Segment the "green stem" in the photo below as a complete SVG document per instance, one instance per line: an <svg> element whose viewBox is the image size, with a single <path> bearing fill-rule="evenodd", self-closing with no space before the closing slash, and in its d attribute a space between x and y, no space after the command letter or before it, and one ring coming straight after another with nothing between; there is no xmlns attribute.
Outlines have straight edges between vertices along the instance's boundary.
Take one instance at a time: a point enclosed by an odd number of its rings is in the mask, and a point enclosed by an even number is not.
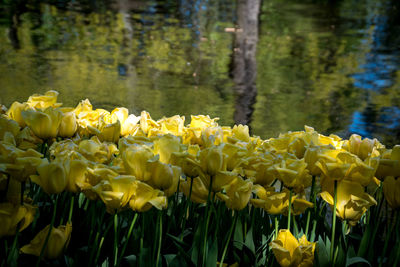
<svg viewBox="0 0 400 267"><path fill-rule="evenodd" d="M103 236L100 241L100 242L96 255L94 263L94 267L95 265L96 267L97 263L100 253L104 240L104 236Z"/></svg>
<svg viewBox="0 0 400 267"><path fill-rule="evenodd" d="M213 176L210 177L210 182L208 195L207 202L207 208L206 210L207 218L205 226L204 237L203 244L202 263L204 266L206 256L206 252L208 231L209 224L211 213L211 211L210 204L211 206L210 199L212 188L212 186Z"/></svg>
<svg viewBox="0 0 400 267"><path fill-rule="evenodd" d="M118 255L118 218L117 211L114 215L114 251L114 260L113 265L114 267L117 263Z"/></svg>
<svg viewBox="0 0 400 267"><path fill-rule="evenodd" d="M163 212L159 211L159 219L158 226L159 224L158 236L159 236L157 252L156 261L156 267L159 266L159 259L161 250L162 242L162 213Z"/></svg>
<svg viewBox="0 0 400 267"><path fill-rule="evenodd" d="M226 255L227 250L229 245L232 234L237 222L238 216L238 211L236 211L234 217L234 222L233 222L229 231L228 238L225 245L222 256L221 258L219 267L222 267L223 265L224 259Z"/></svg>
<svg viewBox="0 0 400 267"><path fill-rule="evenodd" d="M291 220L291 207L292 199L291 201L292 197L292 190L290 187L289 200L288 215L288 219L287 228L290 232Z"/></svg>
<svg viewBox="0 0 400 267"><path fill-rule="evenodd" d="M72 195L70 203L70 208L69 212L68 221L70 223L72 223L72 218L74 203L74 195Z"/></svg>
<svg viewBox="0 0 400 267"><path fill-rule="evenodd" d="M336 222L336 215L337 197L337 180L335 180L334 183L334 206L332 212L332 233L331 238L330 257L332 263L335 264L334 261L334 245Z"/></svg>
<svg viewBox="0 0 400 267"><path fill-rule="evenodd" d="M55 220L57 208L58 200L59 195L56 195L56 199L54 205L53 213L50 225L49 230L46 237L44 244L41 250L40 255L36 264L36 267L38 267L39 266L43 256L49 240Z"/></svg>
<svg viewBox="0 0 400 267"><path fill-rule="evenodd" d="M119 259L116 266L119 266L123 257L128 244L131 236L132 234L133 228L135 224L138 217L138 213L135 213L135 214L131 222L130 228L129 228L127 237L122 249L121 252Z"/></svg>
<svg viewBox="0 0 400 267"><path fill-rule="evenodd" d="M195 178L191 178L189 194L188 199L185 204L185 212L183 217L184 219L182 225L182 227L180 239L183 240L184 230L185 230L186 222L188 218L186 218L188 211L189 206L191 203L191 196L192 192L193 180Z"/></svg>
<svg viewBox="0 0 400 267"><path fill-rule="evenodd" d="M276 239L278 235L279 225L279 223L277 215L276 214L274 220L275 218L275 233L274 237L276 237L273 239Z"/></svg>
<svg viewBox="0 0 400 267"><path fill-rule="evenodd" d="M312 202L315 206L314 199L314 193L315 181L315 177L313 174L312 179L312 184L310 194L310 202ZM311 217L311 209L308 209L307 219L305 233L306 237L308 238L309 225Z"/></svg>

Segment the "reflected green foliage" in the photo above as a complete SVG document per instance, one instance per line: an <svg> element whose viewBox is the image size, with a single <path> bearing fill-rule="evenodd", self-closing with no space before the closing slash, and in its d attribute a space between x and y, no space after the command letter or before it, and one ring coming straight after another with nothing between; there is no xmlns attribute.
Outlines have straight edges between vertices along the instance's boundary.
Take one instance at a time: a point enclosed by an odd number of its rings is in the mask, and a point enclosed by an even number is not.
<svg viewBox="0 0 400 267"><path fill-rule="evenodd" d="M9 106L13 100L23 101L33 93L54 89L60 92L65 105L75 106L81 99L88 97L95 106L110 109L123 105L136 114L146 109L156 119L177 114L185 115L188 119L190 114L208 114L213 117L220 117L221 125L233 125L236 100L232 75L232 59L235 34L224 29L235 27L236 3L228 0L208 1L100 1L1 1L0 6L0 103ZM251 125L252 133L266 138L290 130L300 130L306 123L323 133L333 132L346 136L353 132L372 137L379 137L384 143L391 144L398 142L399 123L391 122L400 119L399 102L400 74L392 69L398 69L399 27L396 23L399 17L400 5L395 1L292 1L271 0L263 1L259 24L259 39L257 49L257 93ZM385 73L373 73L375 61L387 54L394 65ZM382 74L388 83L368 89L364 80ZM354 118L360 113L361 122Z"/></svg>

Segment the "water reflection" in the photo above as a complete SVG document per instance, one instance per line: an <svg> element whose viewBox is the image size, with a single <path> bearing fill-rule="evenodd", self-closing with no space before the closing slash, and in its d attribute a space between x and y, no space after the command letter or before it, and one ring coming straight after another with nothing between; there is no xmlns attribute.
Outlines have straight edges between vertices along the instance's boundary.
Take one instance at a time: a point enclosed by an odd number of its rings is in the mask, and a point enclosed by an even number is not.
<svg viewBox="0 0 400 267"><path fill-rule="evenodd" d="M246 13L255 25L248 29L241 21L241 5L244 1L217 0L141 1L38 1L2 1L0 5L0 102L8 106L15 100L23 101L33 93L54 89L61 92L61 100L66 105L74 106L83 98L88 97L96 107L111 109L117 106L125 106L134 114L146 109L156 119L177 114L208 114L220 117L220 124L249 123L253 133L266 138L288 130L301 130L306 123L324 133L334 132L346 136L353 132L372 137L377 137L387 144L399 143L400 93L399 49L400 45L400 2L392 0L366 1L314 1L274 0L264 1L257 17L257 10ZM233 51L242 38L247 41L241 51L249 51L241 55ZM234 33L224 30L237 27L244 31Z"/></svg>
<svg viewBox="0 0 400 267"><path fill-rule="evenodd" d="M233 79L235 83L236 99L234 118L236 124L250 125L253 111L253 105L255 102L257 93L256 82L257 69L256 56L256 51L258 39L258 32L260 1L258 0L238 0L237 15L238 28L236 29L234 55L233 63L234 61Z"/></svg>

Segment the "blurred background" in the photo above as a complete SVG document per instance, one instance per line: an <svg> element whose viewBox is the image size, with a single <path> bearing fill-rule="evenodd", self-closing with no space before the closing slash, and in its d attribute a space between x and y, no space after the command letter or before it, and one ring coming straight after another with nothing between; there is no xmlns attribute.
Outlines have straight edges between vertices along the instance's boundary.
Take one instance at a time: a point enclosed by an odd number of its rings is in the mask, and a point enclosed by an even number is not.
<svg viewBox="0 0 400 267"><path fill-rule="evenodd" d="M356 133L366 137L375 137L389 147L400 142L400 2L396 0L321 0L317 1L265 0L212 0L116 1L70 1L0 0L0 103L9 106L14 101L24 102L32 93L43 93L51 89L60 91L59 100L66 106L76 106L81 99L89 98L95 108L111 109L122 106L137 115L144 109L155 119L180 114L190 121L190 115L205 114L220 118L219 124L232 126L236 123L247 123L252 133L264 139L277 136L281 132L300 130L307 124L323 134L336 133L343 137Z"/></svg>

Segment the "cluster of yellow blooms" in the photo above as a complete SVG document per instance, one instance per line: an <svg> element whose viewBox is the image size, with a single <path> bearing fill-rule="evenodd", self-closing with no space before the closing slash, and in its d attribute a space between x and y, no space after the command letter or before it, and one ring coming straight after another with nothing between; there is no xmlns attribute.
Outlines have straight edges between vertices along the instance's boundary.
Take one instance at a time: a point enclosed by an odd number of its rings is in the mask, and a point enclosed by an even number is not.
<svg viewBox="0 0 400 267"><path fill-rule="evenodd" d="M231 209L240 210L250 204L263 209L270 214L288 214L290 196L292 214L299 215L314 204L305 198L315 176L316 191L333 208L334 200L334 182L337 182L337 198L336 215L354 226L371 205L377 202L367 192L382 181L384 194L392 209L400 208L400 145L388 150L378 141L354 135L347 141L335 135L325 136L306 126L305 131L291 132L266 140L250 136L248 127L242 125L231 127L218 126L217 118L212 119L208 116L192 116L190 124L185 126L185 117L179 115L154 121L145 110L138 116L129 113L126 108L116 108L112 112L102 109L94 109L87 99L79 103L76 108L64 107L57 100L58 92L50 91L43 95L32 95L25 103L14 102L9 109L2 106L0 121L0 190L7 190L6 202L0 203L0 236L11 235L28 227L32 221L37 208L31 205L27 197L22 205L20 201L21 189L20 184L28 180L38 184L47 194L58 194L64 191L82 192L90 199L102 199L109 213L114 213L127 208L143 213L153 207L163 209L167 207L167 198L178 190L197 203L206 203L210 190ZM290 240L293 250L289 254L294 262L312 262L314 246L303 238L298 241L288 232L281 232L271 245L280 264L288 265L280 260L283 245ZM54 235L62 236L63 246L68 243L72 228L71 224L53 229ZM31 249L43 240L41 231L31 244L21 248L22 252L38 255L38 250ZM48 158L37 151L38 145L50 144ZM278 190L273 184L277 179L283 186L283 190ZM46 257L57 257L57 252L46 252Z"/></svg>

